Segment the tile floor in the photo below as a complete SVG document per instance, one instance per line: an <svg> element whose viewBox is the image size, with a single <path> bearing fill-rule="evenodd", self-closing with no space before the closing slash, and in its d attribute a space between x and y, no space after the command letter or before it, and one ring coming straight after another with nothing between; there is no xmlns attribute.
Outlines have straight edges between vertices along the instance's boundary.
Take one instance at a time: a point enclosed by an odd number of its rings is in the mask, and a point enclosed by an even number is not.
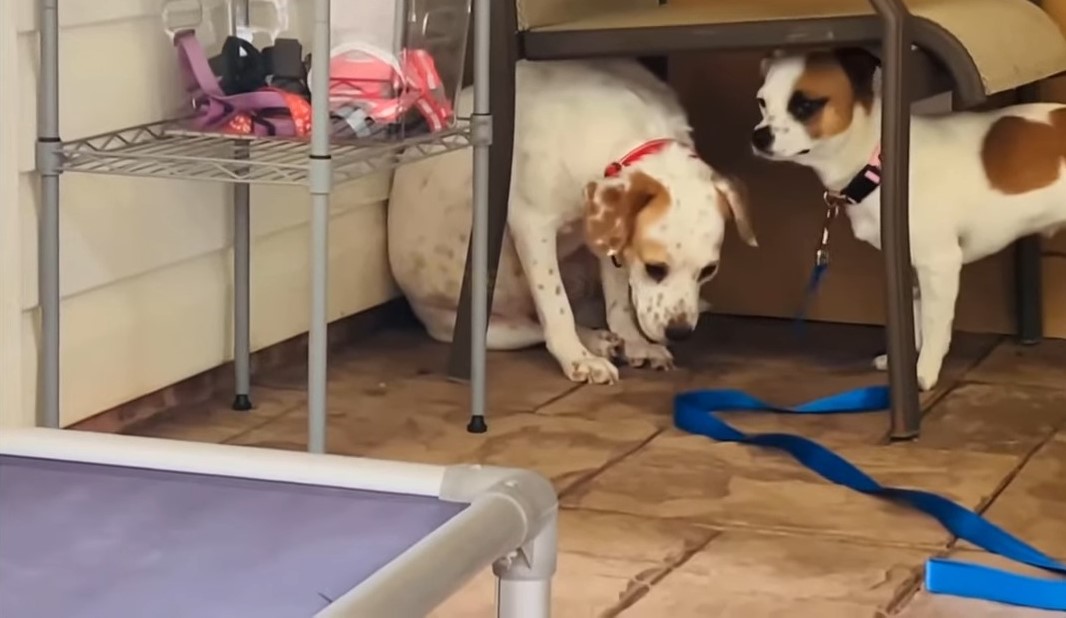
<svg viewBox="0 0 1066 618"><path fill-rule="evenodd" d="M789 322L717 317L703 323L698 337L677 351L681 368L668 374L625 369L617 386L576 386L565 380L544 350L490 355L490 433L478 436L464 432L467 388L439 376L448 350L417 331L386 331L331 359L329 394L329 451L338 453L439 463L472 461L533 468L551 478L560 493L563 508L553 614L562 618L603 616L692 618L725 617L855 618L896 615L908 618L1022 618L1046 613L926 594L920 587L922 565L930 555L969 555L978 560L994 560L954 540L924 516L827 484L780 454L683 435L670 427L671 394L698 386L737 387L785 404L885 379L867 367L879 346L880 328L814 324L799 338ZM796 431L832 446L884 482L937 491L986 512L993 521L1059 558L1066 554L1066 340L1024 349L1003 338L959 335L938 389L924 396L924 433L916 443L886 444L884 413L819 417L753 415L732 419L741 429ZM256 380L254 413L230 412L224 394L211 404L171 411L131 430L135 434L302 450L305 439L304 367L294 365ZM435 618L491 616L492 586L487 571L435 613Z"/></svg>

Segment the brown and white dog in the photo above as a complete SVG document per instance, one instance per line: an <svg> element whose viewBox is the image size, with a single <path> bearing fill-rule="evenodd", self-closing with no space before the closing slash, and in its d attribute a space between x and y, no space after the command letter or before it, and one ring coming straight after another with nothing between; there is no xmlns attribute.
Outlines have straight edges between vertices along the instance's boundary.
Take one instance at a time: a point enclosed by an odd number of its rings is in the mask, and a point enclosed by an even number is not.
<svg viewBox="0 0 1066 618"><path fill-rule="evenodd" d="M716 274L727 220L734 219L743 239L756 245L737 185L694 156L687 117L672 91L638 63L627 60L518 63L515 147L507 229L487 335L489 349L517 349L544 343L571 381L609 383L619 378L612 356L635 366L670 368L673 359L665 344L688 336L696 326L700 311L700 286ZM393 275L431 337L448 342L453 334L471 220L472 162L468 151L445 154L399 168L394 180L388 215L389 255ZM586 314L581 305L598 301L595 287L601 287L604 306L591 321L606 322L607 331L577 326L574 313ZM458 113L469 114L472 101L470 90L460 93Z"/></svg>
<svg viewBox="0 0 1066 618"><path fill-rule="evenodd" d="M918 347L917 378L923 391L934 387L950 344L961 266L1002 250L1018 238L1035 233L1052 234L1066 224L1066 106L1059 104L1024 104L986 112L970 112L912 117L910 160L910 230L912 263L916 280L914 312ZM764 81L757 94L762 117L751 138L755 154L769 159L794 162L814 169L827 189L827 203L841 204L856 237L880 249L880 164L881 102L877 61L863 50L840 50L799 55L775 54L763 63ZM883 370L885 356L874 361Z"/></svg>

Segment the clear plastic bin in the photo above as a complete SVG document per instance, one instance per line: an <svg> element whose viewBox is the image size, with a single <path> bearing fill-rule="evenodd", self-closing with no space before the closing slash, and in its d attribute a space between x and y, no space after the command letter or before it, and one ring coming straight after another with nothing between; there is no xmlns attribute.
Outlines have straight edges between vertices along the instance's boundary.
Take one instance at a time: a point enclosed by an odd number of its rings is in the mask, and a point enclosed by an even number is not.
<svg viewBox="0 0 1066 618"><path fill-rule="evenodd" d="M455 102L462 82L472 0L331 0L330 109L334 141L403 138L446 131L456 126ZM310 64L320 61L311 54L314 0L168 0L163 3L163 29L170 38L178 37L178 60L190 99L181 103L186 112L191 102L196 111L192 129L229 133L246 131L261 137L307 137L310 124L309 96L315 86L310 77ZM299 70L308 70L301 83L293 78L257 80L257 73L272 62L294 74L294 56ZM221 75L221 94L211 78ZM226 40L232 34L244 41ZM270 59L261 62L259 53Z"/></svg>

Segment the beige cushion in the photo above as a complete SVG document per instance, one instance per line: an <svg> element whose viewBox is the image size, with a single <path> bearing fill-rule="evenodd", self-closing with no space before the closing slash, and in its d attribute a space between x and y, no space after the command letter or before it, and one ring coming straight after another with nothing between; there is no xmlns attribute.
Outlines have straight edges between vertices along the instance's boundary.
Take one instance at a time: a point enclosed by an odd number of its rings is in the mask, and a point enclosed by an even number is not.
<svg viewBox="0 0 1066 618"><path fill-rule="evenodd" d="M987 94L992 94L1033 82L1066 70L1066 37L1048 15L1028 0L907 0L906 4L915 15L936 23L955 36L968 51L980 74ZM653 0L518 0L520 13L526 15L526 28L536 31L573 31L707 25L810 18L828 18L872 14L872 8L866 0L715 0L660 6ZM582 7L575 15L573 4Z"/></svg>

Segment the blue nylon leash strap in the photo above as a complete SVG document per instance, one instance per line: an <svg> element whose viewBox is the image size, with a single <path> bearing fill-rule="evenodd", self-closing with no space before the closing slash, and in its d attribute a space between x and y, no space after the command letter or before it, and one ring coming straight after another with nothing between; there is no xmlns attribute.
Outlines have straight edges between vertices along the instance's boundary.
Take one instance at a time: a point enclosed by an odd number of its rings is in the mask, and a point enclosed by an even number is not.
<svg viewBox="0 0 1066 618"><path fill-rule="evenodd" d="M883 410L889 407L888 387L876 386L848 391L789 408L770 405L742 391L725 389L698 390L677 394L674 403L674 423L681 430L724 442L734 442L783 450L809 469L827 480L862 493L909 506L930 515L955 536L989 552L1048 572L1051 577L1027 576L982 565L941 558L931 558L926 564L925 585L930 592L1049 610L1066 611L1066 565L1048 556L993 524L980 515L940 495L920 490L883 486L854 465L824 446L801 436L781 433L747 434L729 425L716 416L715 412L748 411L801 414L859 413Z"/></svg>

